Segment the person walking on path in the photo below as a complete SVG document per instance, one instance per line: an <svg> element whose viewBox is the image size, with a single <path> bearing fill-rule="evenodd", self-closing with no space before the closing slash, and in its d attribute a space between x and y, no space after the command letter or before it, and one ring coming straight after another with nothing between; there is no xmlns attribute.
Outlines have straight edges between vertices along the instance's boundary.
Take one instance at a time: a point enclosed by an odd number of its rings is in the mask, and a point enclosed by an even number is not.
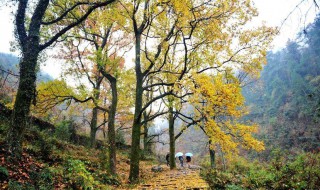
<svg viewBox="0 0 320 190"><path fill-rule="evenodd" d="M189 168L190 168L191 156L186 156L186 161Z"/></svg>
<svg viewBox="0 0 320 190"><path fill-rule="evenodd" d="M180 162L182 168L183 166L184 168L183 164L183 160L184 162L183 156L179 156L178 158Z"/></svg>
<svg viewBox="0 0 320 190"><path fill-rule="evenodd" d="M166 156L167 166L169 166L170 154L168 152Z"/></svg>

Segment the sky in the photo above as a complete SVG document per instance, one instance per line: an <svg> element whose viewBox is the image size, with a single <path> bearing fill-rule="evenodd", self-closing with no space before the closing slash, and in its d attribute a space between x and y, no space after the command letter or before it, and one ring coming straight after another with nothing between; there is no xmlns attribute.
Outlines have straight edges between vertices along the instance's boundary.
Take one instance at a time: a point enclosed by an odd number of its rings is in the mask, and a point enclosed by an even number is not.
<svg viewBox="0 0 320 190"><path fill-rule="evenodd" d="M273 51L278 50L284 47L288 39L295 39L297 33L304 27L309 23L313 21L316 14L314 7L310 9L312 1L311 0L307 0L299 6L299 10L294 8L303 0L253 0L257 8L259 13L258 17L253 19L252 25L260 25L263 21L269 26L278 26L282 25L280 34L275 39L273 43ZM9 8L0 4L0 24L1 28L0 33L0 52L10 53L10 41L14 41L14 36L13 32L14 30L12 9ZM57 60L50 59L40 67L55 78L59 77L61 65ZM295 10L291 16L286 20L285 20L288 16L292 10ZM308 14L306 15L306 11ZM283 21L284 23L282 26Z"/></svg>

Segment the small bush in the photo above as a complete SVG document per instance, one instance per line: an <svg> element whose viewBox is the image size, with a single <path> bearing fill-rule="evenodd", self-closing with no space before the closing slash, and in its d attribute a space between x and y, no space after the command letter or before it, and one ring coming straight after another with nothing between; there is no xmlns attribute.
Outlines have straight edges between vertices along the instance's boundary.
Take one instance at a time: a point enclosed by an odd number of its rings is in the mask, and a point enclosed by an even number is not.
<svg viewBox="0 0 320 190"><path fill-rule="evenodd" d="M119 186L121 184L118 178L114 176L110 175L106 173L99 173L97 177L99 181L103 184L114 185Z"/></svg>
<svg viewBox="0 0 320 190"><path fill-rule="evenodd" d="M71 160L68 160L66 165L65 166L64 176L68 179L68 183L70 184L73 189L80 189L78 188L87 189L93 189L94 186L96 182L95 183L94 179L88 171L87 171L83 162L79 160L75 160L69 159Z"/></svg>
<svg viewBox="0 0 320 190"><path fill-rule="evenodd" d="M42 159L47 160L49 160L51 155L52 155L53 149L53 145L50 137L45 133L41 132L40 134L40 138L38 140L40 151Z"/></svg>
<svg viewBox="0 0 320 190"><path fill-rule="evenodd" d="M99 160L100 163L102 168L106 170L109 169L109 162L108 155L108 151L107 147L103 146L99 149L102 151L100 151L98 156Z"/></svg>
<svg viewBox="0 0 320 190"><path fill-rule="evenodd" d="M121 144L126 144L123 131L116 131L116 143Z"/></svg>
<svg viewBox="0 0 320 190"><path fill-rule="evenodd" d="M232 174L217 170L213 169L207 169L209 170L202 171L201 175L205 177L206 180L209 184L212 189L225 189L228 185L232 184Z"/></svg>
<svg viewBox="0 0 320 190"><path fill-rule="evenodd" d="M70 140L72 133L72 124L73 122L69 120L64 120L66 121L63 121L57 124L57 127L55 131L55 137L56 137L61 140L67 141L71 141Z"/></svg>
<svg viewBox="0 0 320 190"><path fill-rule="evenodd" d="M27 184L23 184L17 181L10 180L8 184L8 190L36 190L33 185L26 183Z"/></svg>
<svg viewBox="0 0 320 190"><path fill-rule="evenodd" d="M0 165L0 181L2 181L6 180L9 176L8 170L4 167L1 167Z"/></svg>
<svg viewBox="0 0 320 190"><path fill-rule="evenodd" d="M238 159L235 161L229 163L229 168L225 171L218 169L209 169L202 172L202 174L212 189L289 189L320 189L320 153L302 153L296 156L294 155L274 155L270 163L264 163L256 161L254 162L249 162L242 159ZM275 154L282 154L281 151Z"/></svg>
<svg viewBox="0 0 320 190"><path fill-rule="evenodd" d="M20 190L24 189L22 184L16 181L14 181L10 180L8 184L8 190Z"/></svg>
<svg viewBox="0 0 320 190"><path fill-rule="evenodd" d="M51 171L47 168L44 169L38 173L39 172L32 172L30 175L30 176L35 183L35 187L40 190L49 190L54 189L53 177Z"/></svg>

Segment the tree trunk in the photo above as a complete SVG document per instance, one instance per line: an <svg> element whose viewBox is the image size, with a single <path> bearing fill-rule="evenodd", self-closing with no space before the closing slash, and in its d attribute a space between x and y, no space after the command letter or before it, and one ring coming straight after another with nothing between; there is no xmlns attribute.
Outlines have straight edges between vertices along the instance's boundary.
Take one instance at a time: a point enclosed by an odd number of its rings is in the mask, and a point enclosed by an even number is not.
<svg viewBox="0 0 320 190"><path fill-rule="evenodd" d="M29 121L27 121L30 111L30 106L32 101L35 97L36 85L36 69L38 53L33 53L38 51L31 47L33 46L29 46L30 48L29 52L23 52L23 56L21 61L19 65L20 65L20 77L18 89L14 105L13 112L11 120L10 127L7 137L7 141L9 146L9 152L13 155L10 155L16 158L20 158L22 154L22 145L23 135Z"/></svg>
<svg viewBox="0 0 320 190"><path fill-rule="evenodd" d="M144 134L143 132L144 136L143 140L144 146L144 154L151 154L152 152L151 148L151 144L147 141L149 141L148 130L149 132L149 122L146 122L144 126L143 125L144 129ZM144 119L145 121L149 119L149 118L146 112L144 112Z"/></svg>
<svg viewBox="0 0 320 190"><path fill-rule="evenodd" d="M96 107L95 106L92 110L92 116L90 124L90 146L91 148L95 148L95 143L97 128L97 122L98 112L98 108Z"/></svg>
<svg viewBox="0 0 320 190"><path fill-rule="evenodd" d="M176 168L175 157L175 143L174 126L174 121L173 112L173 108L170 104L169 111L169 131L170 147L170 169L172 169Z"/></svg>
<svg viewBox="0 0 320 190"><path fill-rule="evenodd" d="M118 98L117 91L117 83L116 79L112 80L109 80L111 85L112 93L112 101L108 115L108 129L109 157L109 169L111 173L111 174L116 175L116 142L115 137L116 139L115 128L115 118L117 107Z"/></svg>
<svg viewBox="0 0 320 190"><path fill-rule="evenodd" d="M135 61L136 83L136 89L135 106L134 119L132 129L132 136L131 151L130 160L131 160L130 164L130 168L129 181L132 183L137 183L139 179L139 171L140 149L140 145L141 123L141 113L142 107L143 85L143 75L141 71L141 65L140 54L141 46L140 48L141 38L141 34L136 34L135 51Z"/></svg>
<svg viewBox="0 0 320 190"><path fill-rule="evenodd" d="M26 18L26 12L28 4L28 1L19 1L16 15L15 20L16 32L22 54L21 60L19 64L20 68L19 84L13 110L10 126L7 137L8 149L12 156L16 158L20 158L22 154L22 143L24 132L27 126L27 119L29 115L30 111L30 106L32 101L35 97L36 87L36 69L38 56L40 52L39 44L40 40L40 32L41 22L47 8L49 1L43 1L38 3L32 16L31 22L28 27L28 32L26 32L25 22Z"/></svg>
<svg viewBox="0 0 320 190"><path fill-rule="evenodd" d="M210 158L211 168L215 168L215 151L212 149L211 144L212 146L211 141L211 139L209 142L209 148Z"/></svg>
<svg viewBox="0 0 320 190"><path fill-rule="evenodd" d="M116 142L115 123L115 119L117 107L118 100L117 83L117 78L106 72L104 67L99 66L99 69L103 76L107 78L110 84L111 88L112 97L111 98L111 104L109 108L108 115L108 139L109 153L108 158L109 156L109 168L108 168L112 175L116 175Z"/></svg>
<svg viewBox="0 0 320 190"><path fill-rule="evenodd" d="M98 79L96 82L95 86L93 90L93 95L94 97L93 102L95 106L92 110L92 116L90 124L90 146L91 148L95 148L96 142L96 133L98 129L97 125L98 117L98 113L99 109L98 108L98 104L97 102L99 101L100 95L101 80Z"/></svg>

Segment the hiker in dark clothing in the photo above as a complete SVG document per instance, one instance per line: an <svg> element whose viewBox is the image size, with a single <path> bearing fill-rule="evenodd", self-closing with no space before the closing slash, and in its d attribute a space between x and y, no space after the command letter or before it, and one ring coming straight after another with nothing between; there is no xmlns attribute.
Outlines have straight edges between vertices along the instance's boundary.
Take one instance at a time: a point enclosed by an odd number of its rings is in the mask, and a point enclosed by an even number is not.
<svg viewBox="0 0 320 190"><path fill-rule="evenodd" d="M186 161L189 167L190 167L191 157L192 156L186 156Z"/></svg>
<svg viewBox="0 0 320 190"><path fill-rule="evenodd" d="M182 168L183 166L183 159L184 161L183 156L179 156L178 158L180 162L181 166Z"/></svg>
<svg viewBox="0 0 320 190"><path fill-rule="evenodd" d="M169 166L170 155L169 152L166 156L167 166Z"/></svg>

